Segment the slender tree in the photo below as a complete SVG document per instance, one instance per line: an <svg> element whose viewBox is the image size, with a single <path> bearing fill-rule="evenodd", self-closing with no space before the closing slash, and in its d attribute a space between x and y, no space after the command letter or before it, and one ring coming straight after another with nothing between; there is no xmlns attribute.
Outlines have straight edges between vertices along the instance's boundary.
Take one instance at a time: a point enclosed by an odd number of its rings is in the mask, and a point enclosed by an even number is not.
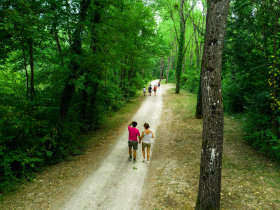
<svg viewBox="0 0 280 210"><path fill-rule="evenodd" d="M181 0L180 9L180 15L181 13L180 22L180 34L179 45L178 56L176 68L176 93L179 93L180 89L180 80L182 71L183 55L184 46L185 38L185 26L184 9L184 0Z"/></svg>
<svg viewBox="0 0 280 210"><path fill-rule="evenodd" d="M228 13L230 0L207 0L206 32L204 46L203 56L201 66L201 74L203 118L203 130L201 155L200 174L198 195L195 210L220 209L221 176L222 166L223 138L223 103L221 85L221 76L222 58Z"/></svg>

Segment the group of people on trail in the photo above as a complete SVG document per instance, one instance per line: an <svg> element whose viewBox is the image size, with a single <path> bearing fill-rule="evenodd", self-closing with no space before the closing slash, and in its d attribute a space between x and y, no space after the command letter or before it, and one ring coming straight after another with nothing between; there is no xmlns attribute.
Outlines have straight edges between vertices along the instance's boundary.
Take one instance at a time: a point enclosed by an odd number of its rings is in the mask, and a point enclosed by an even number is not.
<svg viewBox="0 0 280 210"><path fill-rule="evenodd" d="M148 88L149 96L151 96L151 92L154 91L154 95L156 95L157 88L158 90L160 87L160 82L158 82L157 84L156 82L156 86L155 84L153 88L151 83ZM145 86L143 89L144 96L145 96L146 90Z"/></svg>
<svg viewBox="0 0 280 210"><path fill-rule="evenodd" d="M139 130L135 127L137 126L137 122L133 121L128 126L129 136L128 140L129 156L129 160L132 160L132 147L133 149L133 161L135 164L136 160L136 152L138 149L138 144L141 144L142 141L142 146L143 162L145 162L148 164L150 161L150 154L151 142L150 138L154 138L154 134L153 133L149 128L150 127L148 123L144 123L144 132L143 130L141 137ZM147 151L147 160L145 153L146 155L145 148Z"/></svg>

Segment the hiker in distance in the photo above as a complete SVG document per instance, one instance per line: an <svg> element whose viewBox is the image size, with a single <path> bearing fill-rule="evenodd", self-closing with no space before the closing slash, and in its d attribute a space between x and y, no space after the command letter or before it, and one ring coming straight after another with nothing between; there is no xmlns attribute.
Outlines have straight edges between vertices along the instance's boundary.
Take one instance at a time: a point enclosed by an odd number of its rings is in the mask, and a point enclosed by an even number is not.
<svg viewBox="0 0 280 210"><path fill-rule="evenodd" d="M145 162L146 161L145 154L145 148L147 148L147 162L146 163L148 164L150 160L149 161L150 157L150 154L151 142L150 138L154 138L154 134L153 133L149 128L150 127L148 123L145 123L144 125L144 129L145 129L142 133L141 137L140 138L139 144L140 144L142 140L142 146L143 162Z"/></svg>
<svg viewBox="0 0 280 210"><path fill-rule="evenodd" d="M144 86L143 91L145 97L145 95L146 90Z"/></svg>
<svg viewBox="0 0 280 210"><path fill-rule="evenodd" d="M151 97L152 88L151 83L149 87L148 86L149 94Z"/></svg>
<svg viewBox="0 0 280 210"><path fill-rule="evenodd" d="M155 84L154 89L154 95L156 95L156 92L157 88Z"/></svg>
<svg viewBox="0 0 280 210"><path fill-rule="evenodd" d="M139 130L135 127L137 126L137 122L134 121L132 122L128 125L129 136L128 140L129 154L129 160L132 160L132 146L133 148L134 153L133 156L133 161L135 164L136 160L136 152L138 148L138 145L137 136L139 141L140 141L140 135ZM132 124L132 128L131 126Z"/></svg>

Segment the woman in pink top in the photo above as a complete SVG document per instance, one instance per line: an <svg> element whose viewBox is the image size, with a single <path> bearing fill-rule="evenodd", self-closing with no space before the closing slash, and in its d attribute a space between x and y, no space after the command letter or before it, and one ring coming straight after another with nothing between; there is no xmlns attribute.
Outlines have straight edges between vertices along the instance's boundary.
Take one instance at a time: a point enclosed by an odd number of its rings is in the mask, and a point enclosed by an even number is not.
<svg viewBox="0 0 280 210"><path fill-rule="evenodd" d="M129 160L133 159L132 158L132 148L133 146L134 154L134 159L133 161L135 164L136 160L136 151L138 148L138 144L137 137L138 135L138 140L140 140L140 133L138 129L136 128L137 124L138 123L134 121L132 122L128 125L129 136L128 140L129 154ZM132 124L132 128L131 126Z"/></svg>

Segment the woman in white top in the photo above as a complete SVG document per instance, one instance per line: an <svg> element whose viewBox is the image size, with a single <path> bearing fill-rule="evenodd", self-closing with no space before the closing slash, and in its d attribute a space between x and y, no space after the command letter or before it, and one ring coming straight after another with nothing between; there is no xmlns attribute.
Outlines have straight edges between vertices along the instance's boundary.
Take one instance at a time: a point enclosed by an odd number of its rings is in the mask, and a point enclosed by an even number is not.
<svg viewBox="0 0 280 210"><path fill-rule="evenodd" d="M149 130L149 125L150 124L146 123L144 125L145 130L143 131L141 136L140 138L139 145L142 141L142 146L143 162L145 162L146 161L145 154L145 148L147 147L147 163L149 163L150 154L151 142L150 137L154 138L154 136L153 132Z"/></svg>

